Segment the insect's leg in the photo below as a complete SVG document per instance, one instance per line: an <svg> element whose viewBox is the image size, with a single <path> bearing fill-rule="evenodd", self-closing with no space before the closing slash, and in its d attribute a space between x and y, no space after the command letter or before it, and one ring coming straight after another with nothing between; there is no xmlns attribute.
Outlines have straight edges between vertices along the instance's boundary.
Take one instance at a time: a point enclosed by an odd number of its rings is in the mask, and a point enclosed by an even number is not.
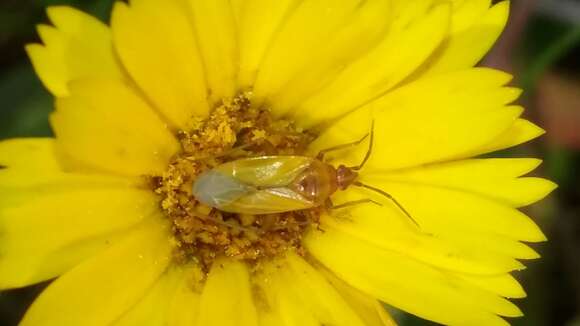
<svg viewBox="0 0 580 326"><path fill-rule="evenodd" d="M269 228L268 231L274 231L287 230L288 228L288 226L276 226L278 227ZM311 224L309 221L305 221L303 222L298 222L297 225L300 226L307 226Z"/></svg>
<svg viewBox="0 0 580 326"><path fill-rule="evenodd" d="M230 223L205 215L197 213L194 213L194 216L202 220L206 221L227 227L236 231L245 232L259 232L259 230L255 228L250 227L246 227Z"/></svg>
<svg viewBox="0 0 580 326"><path fill-rule="evenodd" d="M379 206L382 206L382 204L371 199L370 199L366 198L368 199L363 199L359 200L351 201L337 205L333 205L329 208L335 210L358 205L370 203L375 204Z"/></svg>
<svg viewBox="0 0 580 326"><path fill-rule="evenodd" d="M354 182L353 185L371 190L382 195L392 201L419 229L421 227L418 223L410 214L393 196L386 192L380 189L364 184L360 182Z"/></svg>
<svg viewBox="0 0 580 326"><path fill-rule="evenodd" d="M253 143L248 143L235 147L233 147L225 152L215 156L216 157L220 157L227 156L237 151L243 150L255 144Z"/></svg>
<svg viewBox="0 0 580 326"><path fill-rule="evenodd" d="M329 198L327 198L324 203L324 206L326 210L330 210L333 209L333 205L334 207L332 200Z"/></svg>
<svg viewBox="0 0 580 326"><path fill-rule="evenodd" d="M351 169L357 171L362 169L370 157L373 148L374 138L374 119L371 123L370 137L368 149L362 161L359 165L351 167L348 167Z"/></svg>
<svg viewBox="0 0 580 326"><path fill-rule="evenodd" d="M316 158L321 161L324 161L324 155L330 152L340 150L358 145L364 141L369 135L370 134L366 134L365 136L358 140L354 142L339 145L328 148L322 150L317 154Z"/></svg>

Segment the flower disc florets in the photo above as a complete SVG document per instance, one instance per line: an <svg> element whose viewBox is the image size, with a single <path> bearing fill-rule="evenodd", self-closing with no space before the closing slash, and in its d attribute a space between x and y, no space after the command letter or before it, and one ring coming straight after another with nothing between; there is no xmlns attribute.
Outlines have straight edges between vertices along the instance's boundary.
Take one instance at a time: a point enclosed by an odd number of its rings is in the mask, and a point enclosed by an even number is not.
<svg viewBox="0 0 580 326"><path fill-rule="evenodd" d="M163 176L153 177L155 192L162 196L161 206L167 217L171 220L173 233L176 240L178 258L183 261L195 260L208 270L215 258L224 256L242 260L255 261L261 258L274 257L290 248L301 252L301 236L308 226L318 221L319 211L315 209L277 214L259 215L247 215L228 213L203 205L192 195L192 186L197 176L225 162L250 157L277 155L303 155L309 143L313 140L314 136L295 127L291 120L275 120L267 109L251 107L250 93L246 93L224 102L212 112L208 118L195 120L189 130L178 132L182 150L171 162Z"/></svg>

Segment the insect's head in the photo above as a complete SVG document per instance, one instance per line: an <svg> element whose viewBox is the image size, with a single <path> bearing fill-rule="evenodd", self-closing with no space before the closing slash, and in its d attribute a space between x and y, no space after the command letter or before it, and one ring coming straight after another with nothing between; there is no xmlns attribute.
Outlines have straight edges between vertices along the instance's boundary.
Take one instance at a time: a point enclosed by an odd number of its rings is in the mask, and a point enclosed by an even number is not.
<svg viewBox="0 0 580 326"><path fill-rule="evenodd" d="M349 167L343 166L345 165L341 165L337 168L336 172L337 180L337 185L339 189L344 190L352 184L353 184L356 179L358 178L358 174L356 171Z"/></svg>

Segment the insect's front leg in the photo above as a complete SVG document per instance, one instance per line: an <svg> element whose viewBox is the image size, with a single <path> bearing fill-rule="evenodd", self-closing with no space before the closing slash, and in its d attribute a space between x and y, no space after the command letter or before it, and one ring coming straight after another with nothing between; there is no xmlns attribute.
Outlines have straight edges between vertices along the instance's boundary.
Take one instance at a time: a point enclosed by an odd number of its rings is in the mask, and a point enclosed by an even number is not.
<svg viewBox="0 0 580 326"><path fill-rule="evenodd" d="M338 205L335 205L331 206L331 209L336 210L358 205L371 203L380 206L382 206L382 204L376 201L366 198L368 199L364 199L346 202Z"/></svg>
<svg viewBox="0 0 580 326"><path fill-rule="evenodd" d="M326 211L328 211L332 210L334 205L333 204L332 200L329 198L327 198L324 203L324 207Z"/></svg>

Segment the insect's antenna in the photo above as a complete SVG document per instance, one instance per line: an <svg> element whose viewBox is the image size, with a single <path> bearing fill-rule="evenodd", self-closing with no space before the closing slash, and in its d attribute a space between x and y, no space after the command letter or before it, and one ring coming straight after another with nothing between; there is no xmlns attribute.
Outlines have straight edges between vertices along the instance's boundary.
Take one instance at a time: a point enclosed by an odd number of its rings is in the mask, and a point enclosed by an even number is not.
<svg viewBox="0 0 580 326"><path fill-rule="evenodd" d="M352 184L359 187L365 188L380 194L389 199L411 220L419 229L421 227L418 223L410 214L393 196L382 190L362 183L357 181Z"/></svg>
<svg viewBox="0 0 580 326"><path fill-rule="evenodd" d="M334 151L340 150L354 146L358 145L359 144L365 140L369 135L370 134L366 134L365 136L358 140L354 142L339 145L324 149L320 151L316 157L318 159L322 161L324 161L324 155L328 153Z"/></svg>
<svg viewBox="0 0 580 326"><path fill-rule="evenodd" d="M363 160L358 166L350 167L350 169L357 171L362 169L367 162L370 157L372 151L374 140L374 120L372 120L371 125L370 137L369 142L369 146L367 151Z"/></svg>

